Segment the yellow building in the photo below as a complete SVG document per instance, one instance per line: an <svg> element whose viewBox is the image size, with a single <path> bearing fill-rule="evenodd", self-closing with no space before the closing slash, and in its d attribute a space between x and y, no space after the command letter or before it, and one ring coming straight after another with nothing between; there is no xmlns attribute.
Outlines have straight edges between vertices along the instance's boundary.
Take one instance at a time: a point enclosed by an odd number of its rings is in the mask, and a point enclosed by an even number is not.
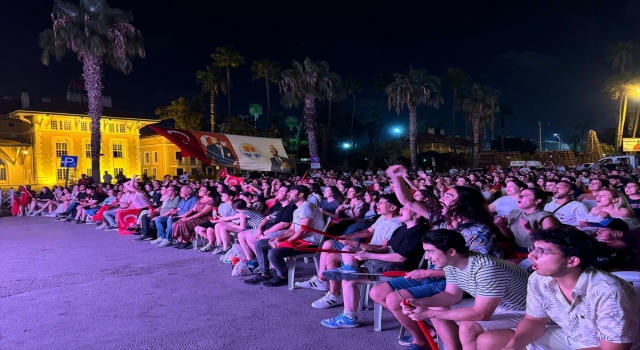
<svg viewBox="0 0 640 350"><path fill-rule="evenodd" d="M20 101L9 99L0 100L0 187L16 186L26 184L46 186L64 183L65 169L60 167L61 156L66 155L78 156L78 167L74 170L77 177L82 173L91 174L90 130L92 121L86 112L88 108L78 94L69 93L66 100L52 103L50 99L43 99L42 103L32 106L28 94L23 93ZM114 176L121 171L126 175L139 174L142 166L140 147L140 128L158 122L135 114L111 109L111 99L107 96L103 100L103 116L101 122L102 138L101 153L101 172L107 171Z"/></svg>

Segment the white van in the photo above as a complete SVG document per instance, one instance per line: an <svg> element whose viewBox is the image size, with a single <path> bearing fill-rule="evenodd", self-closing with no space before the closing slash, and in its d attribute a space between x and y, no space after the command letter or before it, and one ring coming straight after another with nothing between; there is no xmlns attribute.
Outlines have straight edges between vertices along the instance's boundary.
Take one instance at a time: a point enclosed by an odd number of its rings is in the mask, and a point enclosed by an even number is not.
<svg viewBox="0 0 640 350"><path fill-rule="evenodd" d="M511 160L510 165L511 168L516 167L522 167L526 165L527 166L530 168L533 167L537 168L541 168L542 166L541 162L537 161L512 161Z"/></svg>
<svg viewBox="0 0 640 350"><path fill-rule="evenodd" d="M613 163L618 165L625 164L631 169L638 168L640 164L640 155L623 155L619 156L613 156L605 157L599 160L601 166Z"/></svg>

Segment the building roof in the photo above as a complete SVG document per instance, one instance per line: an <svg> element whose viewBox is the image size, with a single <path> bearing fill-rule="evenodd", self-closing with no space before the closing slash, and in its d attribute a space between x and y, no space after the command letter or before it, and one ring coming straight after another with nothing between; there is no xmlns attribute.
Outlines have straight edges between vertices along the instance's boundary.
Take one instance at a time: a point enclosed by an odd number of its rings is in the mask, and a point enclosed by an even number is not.
<svg viewBox="0 0 640 350"><path fill-rule="evenodd" d="M425 133L419 133L417 136L417 143L453 143L455 138L456 146L473 146L473 142L469 140L457 137L454 137L450 135L445 135Z"/></svg>
<svg viewBox="0 0 640 350"><path fill-rule="evenodd" d="M13 114L21 112L38 112L48 114L60 114L81 115L88 116L88 106L84 104L65 101L60 101L48 103L42 103L22 110L19 100L18 103L18 108L9 113ZM157 120L155 116L151 117L131 112L119 110L108 107L103 107L103 117L109 117L127 119L139 119L152 121ZM12 100L4 100L8 102Z"/></svg>

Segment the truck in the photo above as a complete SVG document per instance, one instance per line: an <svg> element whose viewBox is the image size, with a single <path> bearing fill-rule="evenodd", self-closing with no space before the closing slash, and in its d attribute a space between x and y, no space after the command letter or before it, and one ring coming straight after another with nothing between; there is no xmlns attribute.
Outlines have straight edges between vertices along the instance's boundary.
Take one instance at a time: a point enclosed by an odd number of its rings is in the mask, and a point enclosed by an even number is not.
<svg viewBox="0 0 640 350"><path fill-rule="evenodd" d="M640 168L640 155L634 155L629 155L609 156L599 159L600 166L604 166L608 164L625 165L630 169Z"/></svg>

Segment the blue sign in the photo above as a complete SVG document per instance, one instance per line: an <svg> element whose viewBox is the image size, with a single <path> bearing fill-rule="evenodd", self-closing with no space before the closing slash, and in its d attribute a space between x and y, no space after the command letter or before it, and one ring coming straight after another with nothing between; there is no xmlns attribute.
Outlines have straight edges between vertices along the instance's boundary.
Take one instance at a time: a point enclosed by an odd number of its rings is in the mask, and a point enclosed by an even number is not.
<svg viewBox="0 0 640 350"><path fill-rule="evenodd" d="M78 156L62 156L61 158L61 162L60 166L64 168L76 168L78 163Z"/></svg>
<svg viewBox="0 0 640 350"><path fill-rule="evenodd" d="M320 163L320 158L318 156L314 156L310 158L310 163Z"/></svg>

